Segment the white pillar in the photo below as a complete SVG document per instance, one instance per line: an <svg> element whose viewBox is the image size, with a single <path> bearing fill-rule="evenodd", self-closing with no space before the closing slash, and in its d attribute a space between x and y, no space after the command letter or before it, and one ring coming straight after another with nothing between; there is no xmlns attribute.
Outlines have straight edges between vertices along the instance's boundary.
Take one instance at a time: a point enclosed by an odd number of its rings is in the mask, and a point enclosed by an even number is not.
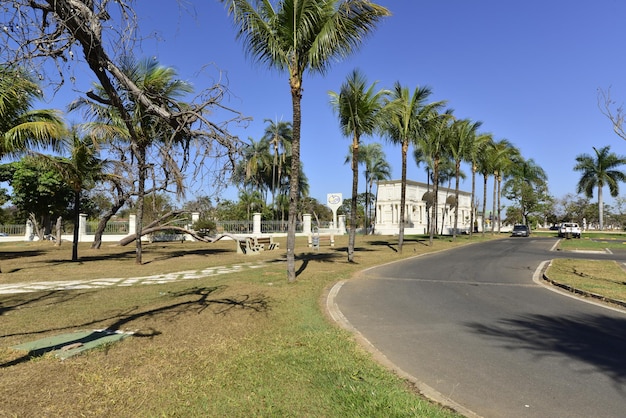
<svg viewBox="0 0 626 418"><path fill-rule="evenodd" d="M303 214L303 233L310 236L312 228L310 227L312 226L311 219L311 214Z"/></svg>
<svg viewBox="0 0 626 418"><path fill-rule="evenodd" d="M132 235L136 233L136 215L134 214L130 214L129 216L129 220L128 231L129 235Z"/></svg>
<svg viewBox="0 0 626 418"><path fill-rule="evenodd" d="M83 242L83 238L86 238L87 232L86 224L87 222L87 214L79 214L79 227L78 242Z"/></svg>
<svg viewBox="0 0 626 418"><path fill-rule="evenodd" d="M253 234L261 234L261 213L260 213L256 212L258 213L253 213Z"/></svg>
<svg viewBox="0 0 626 418"><path fill-rule="evenodd" d="M32 241L34 237L33 226L33 225L29 218L26 223L25 234L24 238L26 242L27 241Z"/></svg>
<svg viewBox="0 0 626 418"><path fill-rule="evenodd" d="M342 235L346 233L346 215L339 215L338 218L338 226L337 230L338 234L342 234Z"/></svg>

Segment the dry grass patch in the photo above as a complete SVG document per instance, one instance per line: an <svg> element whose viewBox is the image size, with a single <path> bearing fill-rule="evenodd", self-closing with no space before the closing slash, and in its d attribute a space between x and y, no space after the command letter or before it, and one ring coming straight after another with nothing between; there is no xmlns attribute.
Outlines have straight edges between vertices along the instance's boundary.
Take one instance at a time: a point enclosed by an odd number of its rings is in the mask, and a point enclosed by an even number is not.
<svg viewBox="0 0 626 418"><path fill-rule="evenodd" d="M347 263L345 248L347 237L338 237L336 247L323 246L315 253L308 248L304 239L298 240L297 283L287 284L283 250L266 252L256 257L236 254L233 242L212 244L184 243L146 245L146 265L134 265L134 249L111 247L96 252L80 249L81 262L69 262L70 245L57 249L45 243L0 247L3 253L1 282L113 277L129 277L247 263L266 262L262 268L160 284L0 295L1 332L0 337L0 416L353 416L455 416L450 412L415 395L406 383L375 363L369 354L357 345L350 334L329 323L319 303L320 295L333 283L367 267L422 253L467 243L467 237L456 241L438 240L432 248L419 239L407 240L404 252L398 254L394 237L357 237L356 263ZM61 362L50 354L37 357L11 349L13 345L56 334L102 328L135 332L134 336Z"/></svg>

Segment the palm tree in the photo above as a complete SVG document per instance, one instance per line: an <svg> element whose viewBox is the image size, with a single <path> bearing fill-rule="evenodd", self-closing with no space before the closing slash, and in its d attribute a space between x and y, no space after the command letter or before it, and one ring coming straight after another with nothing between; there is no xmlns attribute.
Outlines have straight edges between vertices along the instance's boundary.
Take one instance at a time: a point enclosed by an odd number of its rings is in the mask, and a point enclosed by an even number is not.
<svg viewBox="0 0 626 418"><path fill-rule="evenodd" d="M268 141L273 151L272 174L271 188L272 192L272 210L275 211L275 192L278 185L280 185L282 177L282 168L286 161L287 157L291 155L291 145L293 138L293 130L292 123L283 121L277 122L270 119L265 119L265 122L270 124L265 129L263 139Z"/></svg>
<svg viewBox="0 0 626 418"><path fill-rule="evenodd" d="M69 151L70 156L61 158L39 155L39 158L43 160L47 166L54 167L63 177L74 193L74 225L72 255L72 261L78 261L79 222L80 218L80 209L81 193L88 188L93 186L100 177L106 162L100 159L98 155L98 145L92 137L81 138L76 130L74 129L70 138L64 141L64 148Z"/></svg>
<svg viewBox="0 0 626 418"><path fill-rule="evenodd" d="M451 127L452 131L448 141L444 146L454 161L455 165L455 200L453 234L453 240L455 240L458 226L458 203L460 182L461 162L470 159L471 149L476 137L476 132L483 122L472 122L467 119L454 121Z"/></svg>
<svg viewBox="0 0 626 418"><path fill-rule="evenodd" d="M377 182L383 180L387 180L391 178L391 167L387 161L385 154L380 143L374 143L361 146L361 152L359 153L359 157L365 166L366 198L366 206L365 210L366 216L366 231L369 224L374 222L368 222L371 212L372 190L374 182ZM373 219L376 220L376 210L375 208ZM371 232L373 234L373 228Z"/></svg>
<svg viewBox="0 0 626 418"><path fill-rule="evenodd" d="M444 152L446 143L449 139L451 132L450 125L454 121L453 110L448 108L443 114L438 114L435 108L429 110L428 117L424 126L423 133L418 142L420 147L427 156L427 160L432 162L432 170L433 190L431 206L431 218L429 221L429 244L433 244L434 233L437 231L438 221L438 209L439 205L438 198L438 194L439 185L442 180L439 178L440 174L440 166ZM437 108L444 104L440 101Z"/></svg>
<svg viewBox="0 0 626 418"><path fill-rule="evenodd" d="M494 222L497 218L498 228L497 232L500 233L501 229L501 190L503 180L511 173L512 169L522 161L521 152L506 139L502 139L493 143L493 152L490 154L494 177L494 213L496 217ZM492 225L492 234L495 230L495 221Z"/></svg>
<svg viewBox="0 0 626 418"><path fill-rule="evenodd" d="M371 135L380 125L379 120L383 97L388 93L384 90L375 91L376 82L368 87L366 79L358 70L354 70L341 87L340 92L329 92L332 107L339 117L341 130L344 135L352 138L351 152L352 170L353 175L349 238L348 245L348 262L354 262L354 253L356 230L356 221L358 186L358 165L360 161L359 150L361 135Z"/></svg>
<svg viewBox="0 0 626 418"><path fill-rule="evenodd" d="M175 183L179 196L184 192L182 171L171 150L177 145L187 146L190 139L186 134L186 130L176 130L165 120L146 107L145 103L136 94L129 92L122 98L126 104L124 117L130 117L124 121L117 106L102 106L103 98L107 96L102 86L96 86L98 100L79 99L71 105L69 109L86 108L88 113L97 120L85 127L91 131L91 135L101 136L108 140L122 140L127 141L135 163L137 184L136 225L136 264L142 264L142 246L141 241L143 221L143 207L146 194L146 181L151 164L148 160L148 151L152 146L157 145L156 154L160 156L164 172L172 178L166 179ZM173 68L161 66L158 62L151 59L137 61L128 55L123 61L122 70L124 74L139 89L142 94L148 96L170 111L183 111L190 106L178 99L194 90L190 84L179 79L176 72ZM184 159L183 164L188 160Z"/></svg>
<svg viewBox="0 0 626 418"><path fill-rule="evenodd" d="M482 211L482 224L481 226L483 236L486 230L486 209L488 185L488 178L494 172L493 165L493 155L495 151L495 142L490 134L486 139L486 143L482 151L478 154L477 163L477 169L483 177L483 188Z"/></svg>
<svg viewBox="0 0 626 418"><path fill-rule="evenodd" d="M610 146L606 146L599 149L593 148L596 157L585 153L576 157L577 163L573 170L583 172L577 186L577 193L585 192L586 197L593 198L593 191L597 186L598 198L599 223L600 229L604 229L603 216L604 209L603 196L603 186L609 186L609 190L612 197L618 196L619 192L619 182L626 181L626 176L622 170L618 169L619 166L626 164L626 157L610 152Z"/></svg>
<svg viewBox="0 0 626 418"><path fill-rule="evenodd" d="M426 101L432 92L429 87L417 87L411 95L409 89L396 82L385 106L382 129L383 133L390 142L401 145L401 159L402 163L401 176L401 197L399 227L398 249L401 253L403 244L406 194L406 177L408 148L410 143L416 143L418 139L424 132L428 121L432 116L435 109L442 105L442 102L427 104Z"/></svg>
<svg viewBox="0 0 626 418"><path fill-rule="evenodd" d="M301 115L302 84L304 72L325 73L336 59L348 56L362 43L365 36L372 32L378 22L390 13L386 8L365 0L284 0L279 3L279 7L275 9L270 1L254 2L254 6L249 0L220 0L227 6L237 28L237 37L244 41L244 46L249 55L259 63L288 72L290 89L292 100L292 113L293 133L287 245L287 267L288 281L292 282L296 280L295 261L295 237L299 190Z"/></svg>
<svg viewBox="0 0 626 418"><path fill-rule="evenodd" d="M489 133L483 133L476 136L469 149L468 159L471 164L472 178L471 194L470 229L470 236L472 236L474 229L474 224L477 223L475 216L476 216L476 209L475 205L476 197L476 174L479 169L479 162L480 156L488 145L493 141L492 135ZM484 219L484 213L483 215L483 221Z"/></svg>
<svg viewBox="0 0 626 418"><path fill-rule="evenodd" d="M33 101L42 97L41 89L26 73L0 66L0 158L10 155L12 156L42 146L51 146L58 150L59 140L67 135L67 127L59 111L46 109L40 110L32 110Z"/></svg>

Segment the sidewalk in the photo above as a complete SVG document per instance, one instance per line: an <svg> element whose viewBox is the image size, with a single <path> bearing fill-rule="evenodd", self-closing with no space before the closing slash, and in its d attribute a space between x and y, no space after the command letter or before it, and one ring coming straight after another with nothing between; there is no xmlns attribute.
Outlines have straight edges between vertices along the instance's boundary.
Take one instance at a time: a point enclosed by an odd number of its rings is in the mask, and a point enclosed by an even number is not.
<svg viewBox="0 0 626 418"><path fill-rule="evenodd" d="M200 270L186 271L131 278L106 278L87 280L55 281L15 283L11 284L0 284L0 294L10 294L25 293L41 291L55 291L104 288L114 286L123 286L165 284L175 281L199 279L213 276L238 272L248 269L264 268L269 263L260 261L253 263L244 263L236 265L211 267Z"/></svg>

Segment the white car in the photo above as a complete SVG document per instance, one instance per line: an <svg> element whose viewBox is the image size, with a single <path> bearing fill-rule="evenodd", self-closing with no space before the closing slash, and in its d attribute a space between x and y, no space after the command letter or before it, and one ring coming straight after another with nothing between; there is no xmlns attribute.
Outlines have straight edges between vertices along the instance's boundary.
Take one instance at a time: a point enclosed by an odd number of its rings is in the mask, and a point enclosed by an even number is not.
<svg viewBox="0 0 626 418"><path fill-rule="evenodd" d="M581 238L581 229L577 223L570 222L566 222L561 224L560 228L558 233L559 237L568 237Z"/></svg>

